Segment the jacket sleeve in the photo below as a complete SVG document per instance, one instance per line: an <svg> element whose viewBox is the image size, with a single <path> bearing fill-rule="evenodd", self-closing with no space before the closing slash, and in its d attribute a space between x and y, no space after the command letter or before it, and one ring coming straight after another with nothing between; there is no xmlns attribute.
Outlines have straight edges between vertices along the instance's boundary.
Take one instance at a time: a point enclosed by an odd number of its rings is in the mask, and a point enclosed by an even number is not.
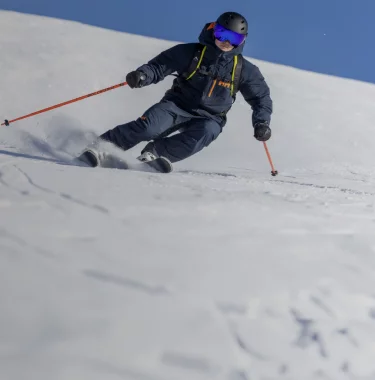
<svg viewBox="0 0 375 380"><path fill-rule="evenodd" d="M270 123L273 105L270 95L270 90L266 82L259 69L254 65L249 62L244 60L244 68L239 89L245 100L251 107L253 111L252 120L253 126L260 122L266 122Z"/></svg>
<svg viewBox="0 0 375 380"><path fill-rule="evenodd" d="M156 84L167 76L175 72L182 72L187 69L195 51L195 44L179 44L161 53L146 64L142 65L137 69L145 74L146 78L144 85Z"/></svg>

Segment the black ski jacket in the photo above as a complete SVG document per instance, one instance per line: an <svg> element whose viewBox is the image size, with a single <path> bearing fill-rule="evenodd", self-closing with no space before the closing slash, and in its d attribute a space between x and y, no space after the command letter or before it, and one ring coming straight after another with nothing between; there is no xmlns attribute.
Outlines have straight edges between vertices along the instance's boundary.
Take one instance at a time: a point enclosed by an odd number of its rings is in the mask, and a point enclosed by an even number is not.
<svg viewBox="0 0 375 380"><path fill-rule="evenodd" d="M226 115L235 100L228 86L219 85L218 83L231 82L234 56L242 53L244 44L241 45L229 52L224 52L215 45L213 30L207 24L200 34L199 42L207 47L200 69L191 79L187 80L181 76L189 69L191 62L197 50L197 43L179 44L163 52L144 65L137 69L146 75L144 85L157 83L176 71L179 76L175 79L172 88L168 90L163 99L172 101L178 106L185 110L194 114L220 119L225 123ZM239 90L253 111L252 120L254 125L259 122L270 122L272 111L272 101L270 97L270 90L257 66L244 59L239 86Z"/></svg>

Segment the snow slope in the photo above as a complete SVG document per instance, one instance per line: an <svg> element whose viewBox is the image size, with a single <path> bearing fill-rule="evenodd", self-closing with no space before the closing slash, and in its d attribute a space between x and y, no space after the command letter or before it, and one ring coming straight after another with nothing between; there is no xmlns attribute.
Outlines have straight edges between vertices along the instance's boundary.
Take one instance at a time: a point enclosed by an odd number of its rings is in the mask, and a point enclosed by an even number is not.
<svg viewBox="0 0 375 380"><path fill-rule="evenodd" d="M71 157L82 149L94 135L138 116L170 86L171 80L141 90L119 89L0 129L0 379L5 380L94 380L99 379L166 380L375 379L375 236L373 147L375 143L373 127L375 89L373 85L306 72L263 62L257 62L270 84L275 105L272 140L268 144L280 175L273 179L262 145L253 139L249 106L239 98L219 139L201 154L176 165L176 171L168 176L143 172L84 168L71 165ZM105 30L71 22L0 11L0 116L10 119L123 81L125 74L174 43ZM137 155L141 146L125 154L130 160Z"/></svg>

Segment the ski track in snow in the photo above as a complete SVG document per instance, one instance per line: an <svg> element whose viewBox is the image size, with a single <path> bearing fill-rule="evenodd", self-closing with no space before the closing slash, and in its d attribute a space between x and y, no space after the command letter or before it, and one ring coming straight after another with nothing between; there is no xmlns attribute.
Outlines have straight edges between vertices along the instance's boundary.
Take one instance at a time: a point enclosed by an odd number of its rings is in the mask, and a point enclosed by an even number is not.
<svg viewBox="0 0 375 380"><path fill-rule="evenodd" d="M6 380L95 379L175 380L210 379L230 380L329 379L367 380L375 378L375 262L374 170L371 165L375 138L372 121L375 116L371 99L375 94L375 86L311 73L257 61L270 84L276 107L272 142L268 143L280 176L272 177L262 146L251 137L249 108L241 98L234 106L222 135L212 146L196 156L175 165L175 171L167 175L138 171L135 159L140 147L123 154L135 170L94 169L75 165L73 159L98 133L138 116L170 86L170 80L140 91L119 90L0 129L0 378ZM7 54L0 59L2 88L28 87L30 91L0 93L1 111L7 118L121 81L125 72L144 62L172 43L103 30L76 23L0 11L0 45ZM124 46L137 46L130 57ZM362 96L357 100L347 98L354 91ZM353 125L363 124L353 137ZM26 35L34 36L27 45L23 42Z"/></svg>

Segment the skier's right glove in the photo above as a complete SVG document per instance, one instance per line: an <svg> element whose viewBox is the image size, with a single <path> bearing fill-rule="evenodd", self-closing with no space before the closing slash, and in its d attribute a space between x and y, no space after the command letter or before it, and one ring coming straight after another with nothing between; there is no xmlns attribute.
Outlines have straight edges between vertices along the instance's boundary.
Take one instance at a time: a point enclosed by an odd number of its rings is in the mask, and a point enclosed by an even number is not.
<svg viewBox="0 0 375 380"><path fill-rule="evenodd" d="M271 137L271 130L267 122L258 122L254 127L254 137L259 141L265 142L266 141Z"/></svg>
<svg viewBox="0 0 375 380"><path fill-rule="evenodd" d="M145 74L139 71L133 71L129 73L128 73L126 77L126 81L130 88L139 88L143 87L143 83L142 83L146 78Z"/></svg>

